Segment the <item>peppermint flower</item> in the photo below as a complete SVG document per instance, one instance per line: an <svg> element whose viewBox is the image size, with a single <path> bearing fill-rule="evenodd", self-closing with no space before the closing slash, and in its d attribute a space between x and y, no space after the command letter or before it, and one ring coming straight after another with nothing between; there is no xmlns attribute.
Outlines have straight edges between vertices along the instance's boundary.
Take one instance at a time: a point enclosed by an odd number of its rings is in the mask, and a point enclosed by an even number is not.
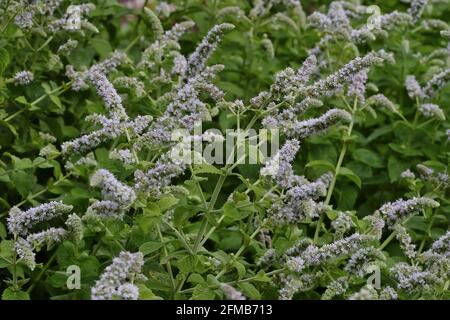
<svg viewBox="0 0 450 320"><path fill-rule="evenodd" d="M396 288L400 290L405 290L406 292L411 293L417 290L422 291L427 291L432 290L433 285L439 284L443 281L430 271L422 270L422 268L418 266L413 266L406 263L400 262L390 269L391 273L398 283Z"/></svg>
<svg viewBox="0 0 450 320"><path fill-rule="evenodd" d="M69 56L74 49L78 46L78 42L77 40L69 39L68 41L63 44L59 46L58 51L57 49L58 54L62 54L68 56Z"/></svg>
<svg viewBox="0 0 450 320"><path fill-rule="evenodd" d="M409 97L413 99L418 98L423 98L426 96L425 95L420 85L417 81L415 77L416 76L410 75L406 77L405 84Z"/></svg>
<svg viewBox="0 0 450 320"><path fill-rule="evenodd" d="M445 120L445 116L443 111L438 105L427 103L428 104L422 104L419 108L419 110L425 118L435 118L441 120Z"/></svg>
<svg viewBox="0 0 450 320"><path fill-rule="evenodd" d="M450 68L435 74L426 84L423 90L426 96L426 97L430 98L434 96L447 82L450 78Z"/></svg>
<svg viewBox="0 0 450 320"><path fill-rule="evenodd" d="M123 211L127 209L132 205L136 198L136 194L131 188L117 180L115 176L106 169L100 169L92 176L90 182L92 186L96 186L101 188L104 201L99 201L90 206L89 211L91 213L96 213L101 216L102 216L105 211L112 210L108 215L116 215L120 217Z"/></svg>
<svg viewBox="0 0 450 320"><path fill-rule="evenodd" d="M324 300L330 300L337 296L343 295L348 289L349 285L347 277L340 277L330 283L325 291L322 295L321 299Z"/></svg>
<svg viewBox="0 0 450 320"><path fill-rule="evenodd" d="M270 175L281 187L285 188L289 188L295 183L297 179L295 178L291 163L294 160L297 153L300 148L300 144L296 139L287 141L283 147L279 151L261 170L261 175Z"/></svg>
<svg viewBox="0 0 450 320"><path fill-rule="evenodd" d="M416 197L411 199L406 200L400 199L393 202L389 202L383 205L379 210L381 214L386 220L391 227L396 223L426 208L434 208L439 207L439 203L429 198L423 197Z"/></svg>
<svg viewBox="0 0 450 320"><path fill-rule="evenodd" d="M83 239L84 231L82 220L77 214L73 213L68 216L68 217L65 222L66 227L67 226L68 230L68 234L71 238L73 240L77 242L82 240Z"/></svg>
<svg viewBox="0 0 450 320"><path fill-rule="evenodd" d="M306 138L310 136L319 134L327 130L331 125L336 123L340 121L349 122L351 121L351 115L347 112L343 110L339 109L332 109L320 116L321 117L300 121L296 121L292 124L292 128L281 128L286 130L286 134L290 137L294 137L298 139L302 139Z"/></svg>
<svg viewBox="0 0 450 320"><path fill-rule="evenodd" d="M310 245L305 249L298 256L289 258L286 262L286 266L291 270L295 272L303 272L303 270L307 268L321 265L329 261L339 259L339 258L351 255L360 249L365 244L373 239L372 237L356 233L348 237L336 241L330 244L327 244L321 247L318 247L314 245Z"/></svg>
<svg viewBox="0 0 450 320"><path fill-rule="evenodd" d="M223 283L221 284L221 288L225 295L228 300L246 300L245 296L239 291L230 285Z"/></svg>
<svg viewBox="0 0 450 320"><path fill-rule="evenodd" d="M420 18L428 2L428 0L411 0L411 5L407 12L408 12L408 14L412 16L414 22L418 21Z"/></svg>
<svg viewBox="0 0 450 320"><path fill-rule="evenodd" d="M391 61L393 57L382 50L378 52L369 52L366 56L362 57L358 57L354 59L348 63L336 72L306 88L306 94L311 97L315 97L319 96L323 94L328 95L336 89L343 85L345 83L351 81L354 76L359 72L373 65L380 64L386 60Z"/></svg>
<svg viewBox="0 0 450 320"><path fill-rule="evenodd" d="M111 151L109 155L110 159L113 159L118 160L125 164L129 165L135 163L135 159L132 153L129 149L119 149L121 150L113 149L115 150Z"/></svg>
<svg viewBox="0 0 450 320"><path fill-rule="evenodd" d="M408 179L412 180L416 178L414 173L409 169L408 169L404 171L403 171L400 176L404 179Z"/></svg>
<svg viewBox="0 0 450 320"><path fill-rule="evenodd" d="M353 224L351 217L348 213L343 212L339 212L335 220L333 220L331 224L333 229L336 231L336 236L341 236L352 228Z"/></svg>
<svg viewBox="0 0 450 320"><path fill-rule="evenodd" d="M188 57L187 64L186 75L188 78L196 75L205 69L205 65L207 60L215 49L216 49L217 45L221 40L222 34L227 31L234 29L234 25L228 23L224 23L219 25L214 26L208 33L193 53Z"/></svg>
<svg viewBox="0 0 450 320"><path fill-rule="evenodd" d="M122 100L120 96L104 74L96 69L93 69L89 74L89 78L95 87L99 96L103 99L104 103L112 117L121 119L125 121L128 117L124 108L122 104Z"/></svg>
<svg viewBox="0 0 450 320"><path fill-rule="evenodd" d="M131 299L136 300L139 296L139 289L132 283L136 280L144 280L146 276L142 276L141 269L144 263L143 256L140 252L133 253L122 251L118 257L114 258L112 264L107 267L96 282L94 286L91 290L91 300L111 300L115 298L124 299Z"/></svg>
<svg viewBox="0 0 450 320"><path fill-rule="evenodd" d="M14 18L14 22L19 28L24 29L30 29L33 25L33 18L35 14L34 10L29 10L17 15Z"/></svg>
<svg viewBox="0 0 450 320"><path fill-rule="evenodd" d="M36 233L30 234L26 239L27 242L31 244L34 248L39 250L41 248L45 245L47 246L47 250L51 248L55 244L61 241L67 237L67 231L62 228L56 228L52 227L46 230Z"/></svg>
<svg viewBox="0 0 450 320"><path fill-rule="evenodd" d="M358 98L358 100L362 103L364 103L365 99L366 84L368 76L368 69L363 69L352 77L352 80L350 86L349 84L348 92L348 96Z"/></svg>
<svg viewBox="0 0 450 320"><path fill-rule="evenodd" d="M385 288L380 292L379 297L380 300L396 300L398 299L398 295L397 292L391 287L389 286Z"/></svg>
<svg viewBox="0 0 450 320"><path fill-rule="evenodd" d="M411 238L406 229L406 228L399 224L396 224L393 228L393 229L396 233L396 239L398 240L403 251L408 258L413 259L417 256L417 254L415 246Z"/></svg>
<svg viewBox="0 0 450 320"><path fill-rule="evenodd" d="M161 156L155 165L155 167L150 169L146 172L140 170L136 170L134 174L135 178L135 189L145 192L149 193L152 195L157 196L162 193L164 188L170 185L172 179L179 175L183 173L185 166L182 162L178 162L171 159L169 154L164 154L166 155Z"/></svg>
<svg viewBox="0 0 450 320"><path fill-rule="evenodd" d="M30 270L34 270L36 265L35 258L35 254L31 245L31 244L24 239L20 237L15 241L14 246L15 251L19 257L19 261L24 263Z"/></svg>
<svg viewBox="0 0 450 320"><path fill-rule="evenodd" d="M20 71L15 74L13 79L16 85L26 85L30 83L34 80L34 76L32 72L25 70L24 71Z"/></svg>
<svg viewBox="0 0 450 320"><path fill-rule="evenodd" d="M326 195L328 185L331 181L332 175L329 172L310 184L306 179L300 177L297 179L302 179L304 182L287 190L286 194L282 200L276 200L268 211L268 212L272 217L274 223L278 224L295 223L304 219L311 219L319 216L325 208L324 204L314 202L325 195Z"/></svg>
<svg viewBox="0 0 450 320"><path fill-rule="evenodd" d="M352 254L345 267L344 270L353 275L360 277L364 277L369 271L368 267L372 265L377 263L377 261L381 261L385 260L385 257L381 251L373 247L366 248L362 248L357 251L353 254Z"/></svg>
<svg viewBox="0 0 450 320"><path fill-rule="evenodd" d="M392 112L398 112L398 109L396 105L390 100L385 96L382 94L377 94L368 98L366 102L366 105L371 107L374 106L378 106L386 109Z"/></svg>
<svg viewBox="0 0 450 320"><path fill-rule="evenodd" d="M8 229L10 233L17 235L26 235L31 228L36 224L40 222L47 221L71 211L73 207L69 205L66 205L61 202L52 201L27 210L28 211L23 211L16 207L11 208L7 219L8 223Z"/></svg>

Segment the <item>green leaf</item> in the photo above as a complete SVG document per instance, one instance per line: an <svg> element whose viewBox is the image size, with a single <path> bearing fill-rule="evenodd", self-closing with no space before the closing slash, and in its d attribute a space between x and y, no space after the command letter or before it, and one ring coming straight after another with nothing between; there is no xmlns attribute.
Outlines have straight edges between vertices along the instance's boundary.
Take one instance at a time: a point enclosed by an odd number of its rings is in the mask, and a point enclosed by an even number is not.
<svg viewBox="0 0 450 320"><path fill-rule="evenodd" d="M187 280L188 283L193 283L200 284L205 283L205 281L201 275L197 273L194 273L190 275Z"/></svg>
<svg viewBox="0 0 450 320"><path fill-rule="evenodd" d="M192 295L192 299L197 300L213 300L215 297L215 292L208 288L208 285L204 284L200 284L196 286L195 285L194 290Z"/></svg>
<svg viewBox="0 0 450 320"><path fill-rule="evenodd" d="M27 105L29 104L27 100L24 96L20 96L16 98L15 101L21 104Z"/></svg>
<svg viewBox="0 0 450 320"><path fill-rule="evenodd" d="M210 164L207 163L203 164L195 165L193 168L194 173L197 174L205 173L219 175L223 175L223 174L222 170L219 169Z"/></svg>
<svg viewBox="0 0 450 320"><path fill-rule="evenodd" d="M1 257L0 255L0 268L6 268L12 265L12 263L6 259Z"/></svg>
<svg viewBox="0 0 450 320"><path fill-rule="evenodd" d="M251 210L240 210L236 208L236 204L232 202L228 202L224 204L223 210L225 217L232 221L237 221L241 220L245 218L250 214Z"/></svg>
<svg viewBox="0 0 450 320"><path fill-rule="evenodd" d="M59 97L54 95L49 95L50 99L58 108L63 109L63 107L61 101Z"/></svg>
<svg viewBox="0 0 450 320"><path fill-rule="evenodd" d="M354 150L352 154L354 159L374 168L380 168L384 167L383 161L381 157L379 155L372 151L367 149L361 149L363 148Z"/></svg>
<svg viewBox="0 0 450 320"><path fill-rule="evenodd" d="M235 268L236 268L239 278L241 278L246 275L246 270L245 266L241 263L237 261L236 262L235 261L233 265L234 267Z"/></svg>
<svg viewBox="0 0 450 320"><path fill-rule="evenodd" d="M11 288L7 288L3 291L2 296L2 300L30 300L29 294L23 291L16 291Z"/></svg>
<svg viewBox="0 0 450 320"><path fill-rule="evenodd" d="M356 184L359 187L357 188L361 188L362 183L360 178L350 169L345 167L341 167L339 170L339 175L342 175L346 177Z"/></svg>
<svg viewBox="0 0 450 320"><path fill-rule="evenodd" d="M400 174L404 171L410 167L410 163L406 161L402 161L393 156L389 156L388 161L388 172L390 180L390 182L394 182L398 180L400 178Z"/></svg>
<svg viewBox="0 0 450 320"><path fill-rule="evenodd" d="M324 167L328 169L333 172L334 172L335 168L335 166L329 162L325 160L312 160L314 161L310 161L305 167Z"/></svg>
<svg viewBox="0 0 450 320"><path fill-rule="evenodd" d="M10 240L4 240L0 242L0 256L2 257L9 258L13 256L13 251L14 253L13 246L13 242Z"/></svg>
<svg viewBox="0 0 450 320"><path fill-rule="evenodd" d="M264 271L265 270L260 270L255 276L255 281L262 282L271 282L271 280L266 274Z"/></svg>
<svg viewBox="0 0 450 320"><path fill-rule="evenodd" d="M91 44L92 46L99 55L103 58L107 57L113 50L111 46L109 41L105 40L106 39L96 37L91 39Z"/></svg>
<svg viewBox="0 0 450 320"><path fill-rule="evenodd" d="M5 48L0 48L0 77L6 69L10 61L10 56L8 52Z"/></svg>
<svg viewBox="0 0 450 320"><path fill-rule="evenodd" d="M257 289L255 286L250 283L242 283L238 285L243 294L249 298L255 300L261 299L261 294Z"/></svg>
<svg viewBox="0 0 450 320"><path fill-rule="evenodd" d="M181 273L188 274L191 272L195 272L198 264L198 257L196 256L189 255L185 256L179 260L178 259L177 265Z"/></svg>
<svg viewBox="0 0 450 320"><path fill-rule="evenodd" d="M140 283L136 285L139 289L139 299L142 300L162 300L162 298L154 294L152 290L141 283Z"/></svg>
<svg viewBox="0 0 450 320"><path fill-rule="evenodd" d="M161 242L151 241L143 243L139 248L139 251L145 256L157 250L162 246Z"/></svg>
<svg viewBox="0 0 450 320"><path fill-rule="evenodd" d="M393 150L399 153L404 156L413 157L418 156L422 156L423 154L421 151L417 150L414 149L404 144L389 143L389 147Z"/></svg>
<svg viewBox="0 0 450 320"><path fill-rule="evenodd" d="M176 205L179 201L175 196L171 195L166 195L168 196L165 196L158 201L158 205L161 211L162 212L164 212L166 210L171 208Z"/></svg>
<svg viewBox="0 0 450 320"><path fill-rule="evenodd" d="M4 224L0 222L0 237L1 239L5 239L7 237L7 233L6 228ZM1 198L0 201L2 200Z"/></svg>
<svg viewBox="0 0 450 320"><path fill-rule="evenodd" d="M35 185L36 181L36 177L27 173L23 171L14 171L9 174L11 180L14 184L15 187L22 197L25 198L28 196L33 189Z"/></svg>

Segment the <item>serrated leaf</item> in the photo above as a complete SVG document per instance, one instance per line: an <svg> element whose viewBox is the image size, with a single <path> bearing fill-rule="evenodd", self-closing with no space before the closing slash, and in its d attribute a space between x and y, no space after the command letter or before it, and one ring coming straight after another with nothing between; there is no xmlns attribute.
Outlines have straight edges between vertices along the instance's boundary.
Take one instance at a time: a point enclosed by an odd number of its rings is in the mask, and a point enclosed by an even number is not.
<svg viewBox="0 0 450 320"><path fill-rule="evenodd" d="M240 283L238 286L239 288L245 296L251 299L256 300L261 299L261 294L257 289L255 286L250 283Z"/></svg>
<svg viewBox="0 0 450 320"><path fill-rule="evenodd" d="M363 149L362 148L354 150L352 154L354 159L374 168L380 168L384 167L383 161L381 157L376 153L368 149Z"/></svg>
<svg viewBox="0 0 450 320"><path fill-rule="evenodd" d="M350 169L345 167L341 167L339 170L339 175L342 175L346 177L356 184L359 187L357 188L361 188L362 183L360 178Z"/></svg>
<svg viewBox="0 0 450 320"><path fill-rule="evenodd" d="M3 291L2 296L2 300L30 300L29 294L23 291L16 291L11 288L7 288Z"/></svg>
<svg viewBox="0 0 450 320"><path fill-rule="evenodd" d="M10 61L10 56L8 52L5 48L0 48L0 77L6 69Z"/></svg>
<svg viewBox="0 0 450 320"><path fill-rule="evenodd" d="M143 243L139 248L139 251L145 256L157 250L162 246L161 242L151 241Z"/></svg>
<svg viewBox="0 0 450 320"><path fill-rule="evenodd" d="M179 199L178 199L172 195L167 195L169 196L165 196L158 201L158 205L160 209L161 212L163 212L166 210L171 208L176 205L179 201Z"/></svg>
<svg viewBox="0 0 450 320"><path fill-rule="evenodd" d="M194 173L197 174L206 173L218 175L223 175L223 172L219 169L210 164L206 163L203 164L195 165L193 168Z"/></svg>
<svg viewBox="0 0 450 320"><path fill-rule="evenodd" d="M325 160L312 160L314 161L310 161L307 165L306 163L306 167L324 167L328 169L333 172L334 172L335 168L335 166L329 162Z"/></svg>

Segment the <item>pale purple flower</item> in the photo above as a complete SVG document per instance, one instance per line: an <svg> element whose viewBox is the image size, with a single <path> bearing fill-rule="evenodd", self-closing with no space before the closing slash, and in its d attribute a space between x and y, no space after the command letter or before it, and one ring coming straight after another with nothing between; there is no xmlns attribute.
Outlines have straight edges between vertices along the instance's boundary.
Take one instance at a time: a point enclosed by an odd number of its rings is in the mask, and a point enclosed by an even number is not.
<svg viewBox="0 0 450 320"><path fill-rule="evenodd" d="M13 79L16 85L26 85L30 83L34 80L34 76L33 73L27 70L23 70L25 71L20 71L15 74Z"/></svg>
<svg viewBox="0 0 450 320"><path fill-rule="evenodd" d="M404 171L403 171L400 176L404 179L408 179L412 180L416 178L414 173L409 169L408 169Z"/></svg>
<svg viewBox="0 0 450 320"><path fill-rule="evenodd" d="M131 206L136 198L136 196L132 188L124 184L118 180L112 173L105 169L100 169L94 173L90 180L91 186L98 187L102 188L102 195L105 201L106 200L114 201L118 203L119 207L123 208L127 208Z"/></svg>
<svg viewBox="0 0 450 320"><path fill-rule="evenodd" d="M396 233L396 238L399 242L401 248L406 256L410 259L414 259L417 255L416 248L411 237L407 231L405 227L400 224L396 224L393 228L393 229Z"/></svg>
<svg viewBox="0 0 450 320"><path fill-rule="evenodd" d="M224 32L234 29L234 25L228 23L224 23L215 26L211 29L198 46L195 51L191 54L187 60L186 76L191 77L196 75L205 69L205 65L207 60L216 48L221 39Z"/></svg>
<svg viewBox="0 0 450 320"><path fill-rule="evenodd" d="M426 96L426 97L430 98L434 96L437 92L445 86L447 82L450 78L450 68L449 68L435 74L426 84L423 90Z"/></svg>
<svg viewBox="0 0 450 320"><path fill-rule="evenodd" d="M298 140L292 139L294 140L288 140L275 156L269 161L266 164L261 170L261 175L268 175L278 183L281 187L286 188L292 187L293 183L294 183L299 179L296 179L291 164L295 158L297 153L300 148L300 144Z"/></svg>
<svg viewBox="0 0 450 320"><path fill-rule="evenodd" d="M366 84L368 77L368 69L364 69L359 72L355 74L352 78L351 82L348 89L348 96L354 97L359 99L358 100L362 103L364 103L365 99Z"/></svg>
<svg viewBox="0 0 450 320"><path fill-rule="evenodd" d="M372 106L376 106L387 109L389 111L393 112L397 112L398 110L397 106L383 94L377 94L368 98L366 102L366 105L372 107Z"/></svg>
<svg viewBox="0 0 450 320"><path fill-rule="evenodd" d="M136 286L133 287L133 281L136 280L145 279L141 272L141 269L144 264L143 254L139 252L133 253L122 251L119 256L113 259L112 264L107 267L96 282L94 286L91 290L91 300L111 300L115 298L126 299L138 299L138 291Z"/></svg>
<svg viewBox="0 0 450 320"><path fill-rule="evenodd" d="M36 224L40 222L52 220L53 219L69 212L74 208L70 205L66 205L61 202L51 201L51 202L39 205L39 206L23 211L16 207L11 208L7 219L9 232L16 235L26 235L31 228Z"/></svg>
<svg viewBox="0 0 450 320"><path fill-rule="evenodd" d="M429 103L425 103L427 104L422 104L419 108L420 113L425 117L428 118L435 118L441 120L445 120L445 116L443 110L437 105Z"/></svg>
<svg viewBox="0 0 450 320"><path fill-rule="evenodd" d="M225 296L228 300L246 300L246 297L239 291L230 285L225 283L222 283L221 286L222 291L224 292Z"/></svg>
<svg viewBox="0 0 450 320"><path fill-rule="evenodd" d="M407 12L408 12L408 14L412 16L414 22L418 21L420 18L428 2L428 0L411 0L411 4L410 7Z"/></svg>
<svg viewBox="0 0 450 320"><path fill-rule="evenodd" d="M439 207L439 203L432 199L425 197L416 197L411 199L406 200L400 199L393 202L389 202L384 204L379 210L379 211L386 220L387 223L392 227L396 223L418 212L427 208L434 208Z"/></svg>
<svg viewBox="0 0 450 320"><path fill-rule="evenodd" d="M19 261L24 263L30 270L34 270L36 265L35 258L35 254L32 247L30 243L29 243L24 239L20 237L14 243L14 248L19 258Z"/></svg>
<svg viewBox="0 0 450 320"><path fill-rule="evenodd" d="M385 260L385 257L381 251L373 247L368 247L366 248L362 248L358 250L353 254L351 256L344 268L345 271L349 273L358 277L364 277L368 272L369 274L368 267L374 264L378 261L382 261Z"/></svg>
<svg viewBox="0 0 450 320"><path fill-rule="evenodd" d="M412 75L410 75L406 77L405 84L409 97L413 99L417 98L421 99L425 97L425 95L422 88L416 79L416 77Z"/></svg>
<svg viewBox="0 0 450 320"><path fill-rule="evenodd" d="M40 232L29 234L26 239L27 242L31 244L34 248L39 250L41 248L45 245L50 248L55 244L64 240L67 236L67 232L65 229L61 228L50 227L49 229Z"/></svg>

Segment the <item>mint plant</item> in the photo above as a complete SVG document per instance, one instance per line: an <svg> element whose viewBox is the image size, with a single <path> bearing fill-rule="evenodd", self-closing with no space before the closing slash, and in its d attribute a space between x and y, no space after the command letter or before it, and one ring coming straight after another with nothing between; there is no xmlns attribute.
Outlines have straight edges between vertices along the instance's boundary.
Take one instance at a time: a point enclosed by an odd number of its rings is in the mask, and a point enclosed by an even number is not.
<svg viewBox="0 0 450 320"><path fill-rule="evenodd" d="M450 126L448 120L450 66L448 1L312 1L283 0L225 1L174 0L170 1L46 1L4 0L0 5L0 272L2 299L325 299L449 299L450 204L449 199ZM67 283L72 266L80 268L80 287L74 288Z"/></svg>

